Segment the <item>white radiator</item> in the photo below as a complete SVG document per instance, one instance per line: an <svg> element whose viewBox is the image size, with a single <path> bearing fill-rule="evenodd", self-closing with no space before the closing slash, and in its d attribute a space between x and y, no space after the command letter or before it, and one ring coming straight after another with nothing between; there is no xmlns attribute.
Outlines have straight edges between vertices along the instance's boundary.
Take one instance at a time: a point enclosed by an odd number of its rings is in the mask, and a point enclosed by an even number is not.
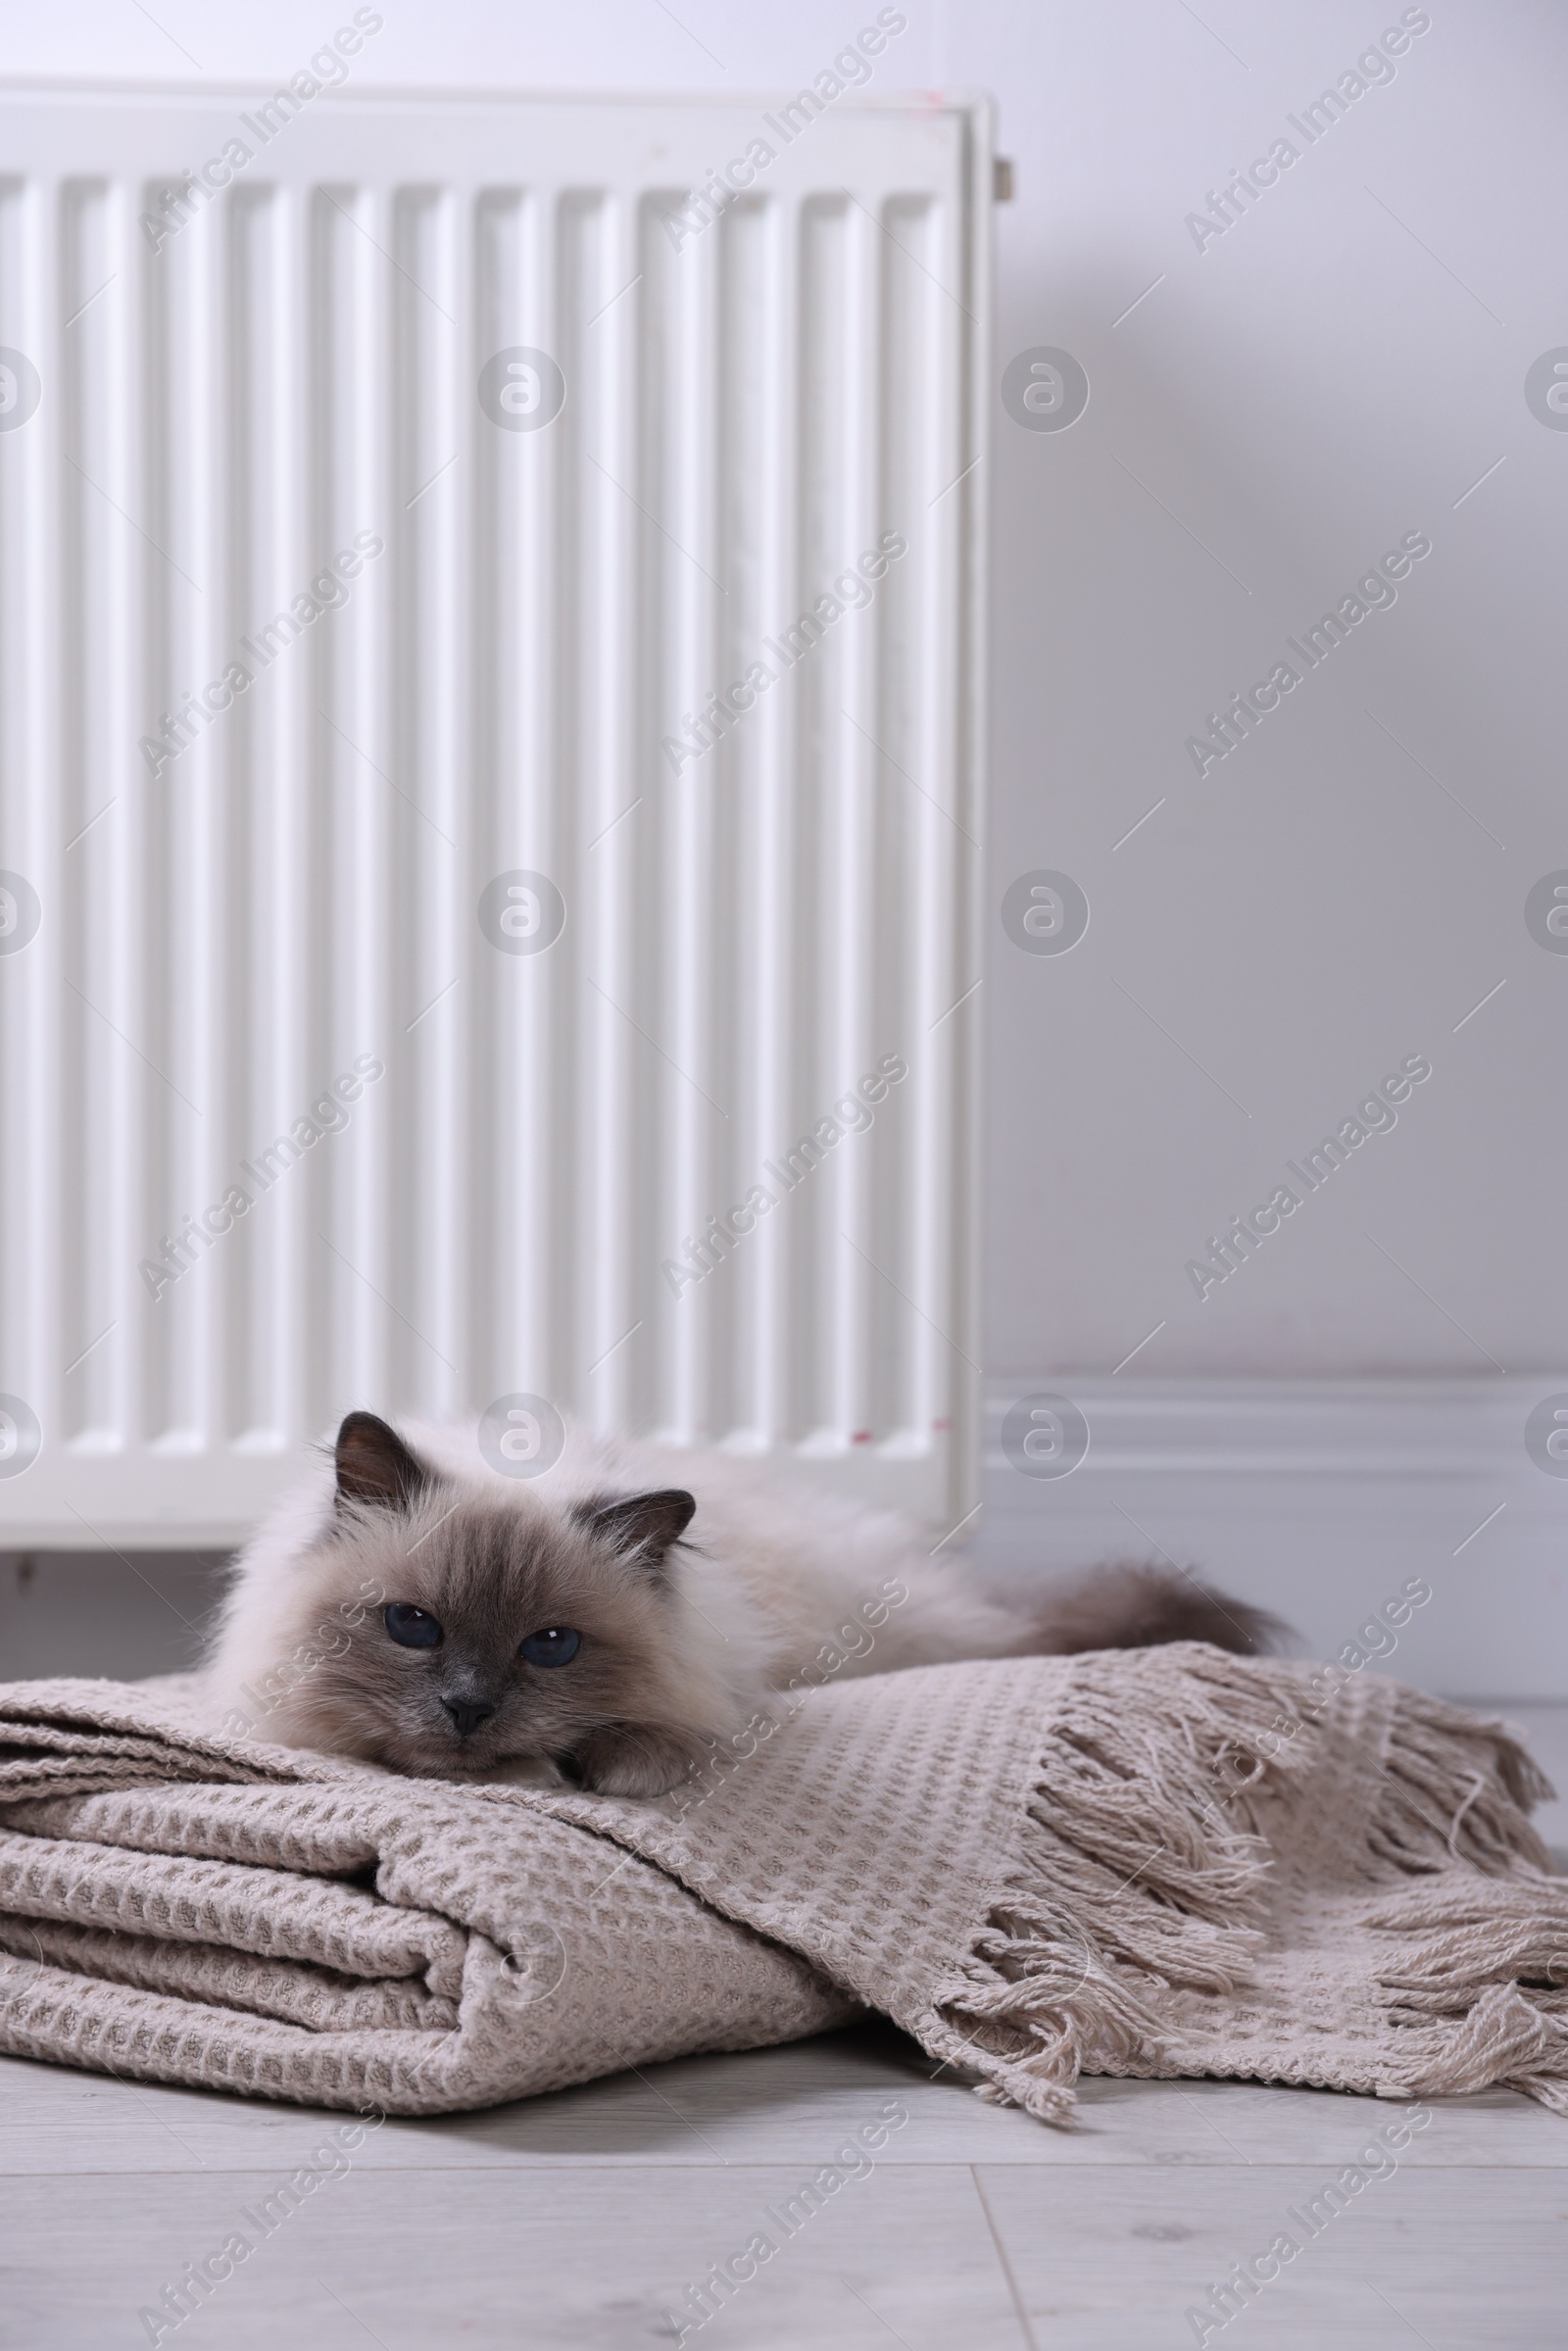
<svg viewBox="0 0 1568 2351"><path fill-rule="evenodd" d="M537 1397L597 1424L804 1461L952 1526L977 1497L975 1156L990 122L980 103L893 103L897 42L858 92L725 104L361 95L375 44L276 93L8 91L0 113L0 1546L228 1542L254 1522L307 1444L351 1405L439 1413Z"/></svg>

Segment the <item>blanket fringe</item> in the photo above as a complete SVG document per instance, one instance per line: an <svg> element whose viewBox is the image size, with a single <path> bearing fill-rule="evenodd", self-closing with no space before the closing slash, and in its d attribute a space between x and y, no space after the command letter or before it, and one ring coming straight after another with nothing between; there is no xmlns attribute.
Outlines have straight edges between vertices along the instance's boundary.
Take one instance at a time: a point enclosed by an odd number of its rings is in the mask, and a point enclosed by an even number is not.
<svg viewBox="0 0 1568 2351"><path fill-rule="evenodd" d="M1165 2071L1182 2033L1162 1995L1232 1992L1252 1974L1274 1895L1269 1830L1287 1837L1347 1707L1378 1699L1388 1707L1383 1772L1365 1803L1360 1837L1335 1861L1382 1958L1368 2000L1387 2015L1396 2052L1376 2085L1396 2097L1464 2091L1503 2082L1568 2114L1568 1889L1524 1813L1552 1789L1507 1729L1413 1690L1373 1680L1347 1701L1307 1666L1236 1658L1195 1643L1149 1652L1143 1690L1125 1655L1089 1655L1075 1664L1069 1716L1045 1739L1009 1874L989 1892L963 1967L936 1992L926 2040L944 2058L980 2072L982 2098L1020 2105L1045 2123L1069 2123L1080 2074Z"/></svg>
<svg viewBox="0 0 1568 2351"><path fill-rule="evenodd" d="M1520 2090L1568 2115L1568 1879L1512 1870L1498 1877L1451 1873L1391 1889L1361 1919L1381 1948L1375 1995L1391 2026L1402 2086L1412 2095L1455 2094L1498 2084Z"/></svg>
<svg viewBox="0 0 1568 2351"><path fill-rule="evenodd" d="M1368 1857L1385 1877L1390 1866L1402 1873L1442 1871L1459 1859L1490 1875L1503 1875L1519 1862L1550 1875L1550 1855L1525 1815L1532 1807L1554 1794L1551 1785L1500 1719L1484 1719L1405 1686L1385 1685L1393 1693L1393 1714L1385 1751L1382 1796L1367 1844Z"/></svg>
<svg viewBox="0 0 1568 2351"><path fill-rule="evenodd" d="M1365 1909L1361 1920L1384 1946L1375 1994L1394 2028L1402 2086L1411 2095L1458 2094L1498 2084L1519 2089L1559 2112L1568 2113L1568 1886L1524 1813L1555 1791L1501 1720L1484 1721L1410 1689L1396 1690L1378 1807L1366 1842L1385 1886L1394 1872L1402 1880Z"/></svg>

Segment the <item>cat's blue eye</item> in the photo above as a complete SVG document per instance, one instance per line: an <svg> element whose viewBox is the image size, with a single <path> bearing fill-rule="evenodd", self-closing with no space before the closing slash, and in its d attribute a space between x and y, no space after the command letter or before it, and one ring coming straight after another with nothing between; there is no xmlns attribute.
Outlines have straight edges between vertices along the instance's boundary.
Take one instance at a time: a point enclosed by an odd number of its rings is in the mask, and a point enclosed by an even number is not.
<svg viewBox="0 0 1568 2351"><path fill-rule="evenodd" d="M388 1634L395 1642L408 1647L433 1647L441 1644L444 1637L442 1625L430 1614L411 1604L393 1603L385 1607L383 1620Z"/></svg>
<svg viewBox="0 0 1568 2351"><path fill-rule="evenodd" d="M564 1666L570 1662L579 1649L581 1636L576 1630L568 1628L551 1628L528 1635L520 1643L520 1653L529 1663L547 1668Z"/></svg>

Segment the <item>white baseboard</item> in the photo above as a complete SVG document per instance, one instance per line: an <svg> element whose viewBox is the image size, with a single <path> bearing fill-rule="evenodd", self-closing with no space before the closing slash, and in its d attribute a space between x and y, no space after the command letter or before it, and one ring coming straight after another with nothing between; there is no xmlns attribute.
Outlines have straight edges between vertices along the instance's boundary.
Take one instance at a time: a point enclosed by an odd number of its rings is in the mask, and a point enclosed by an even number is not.
<svg viewBox="0 0 1568 2351"><path fill-rule="evenodd" d="M1112 1556L1157 1559L1161 1552L1287 1618L1300 1652L1332 1656L1407 1578L1424 1577L1434 1595L1411 1619L1382 1669L1440 1690L1545 1699L1568 1695L1568 1477L1545 1473L1526 1451L1525 1422L1544 1398L1568 1391L1568 1374L1528 1379L1285 1381L1082 1379L1048 1374L988 1382L984 1529L975 1547L982 1561L1009 1573L1069 1569ZM1067 1475L1021 1475L1002 1448L1003 1421L1020 1397L1063 1395L1088 1424L1088 1450ZM1052 1430L1033 1448L1051 1466Z"/></svg>

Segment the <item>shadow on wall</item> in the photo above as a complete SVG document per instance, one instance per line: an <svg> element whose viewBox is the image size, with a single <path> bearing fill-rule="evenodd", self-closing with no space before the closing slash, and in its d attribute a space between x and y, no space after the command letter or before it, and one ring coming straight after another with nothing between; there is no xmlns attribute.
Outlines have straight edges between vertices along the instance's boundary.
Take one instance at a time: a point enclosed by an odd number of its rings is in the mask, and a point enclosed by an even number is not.
<svg viewBox="0 0 1568 2351"><path fill-rule="evenodd" d="M225 1555L191 1552L122 1554L38 1552L0 1554L0 1681L59 1676L102 1677L126 1681L184 1670L195 1662L223 1587Z"/></svg>

